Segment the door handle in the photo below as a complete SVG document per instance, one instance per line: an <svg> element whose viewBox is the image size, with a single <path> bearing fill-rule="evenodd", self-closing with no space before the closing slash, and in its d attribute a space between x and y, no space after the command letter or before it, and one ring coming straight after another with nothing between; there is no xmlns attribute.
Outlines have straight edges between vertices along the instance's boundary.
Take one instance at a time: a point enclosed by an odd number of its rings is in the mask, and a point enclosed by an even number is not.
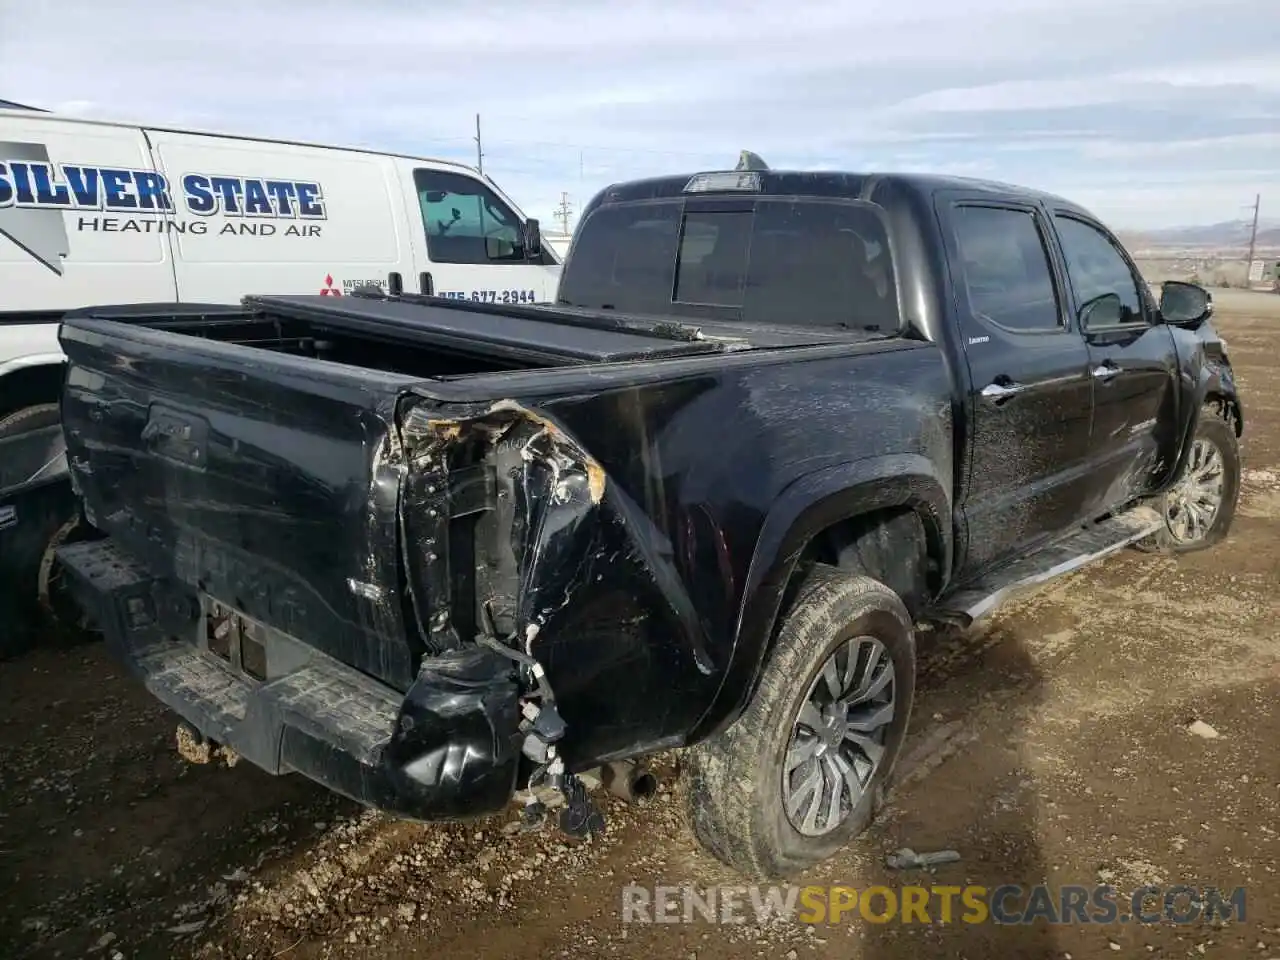
<svg viewBox="0 0 1280 960"><path fill-rule="evenodd" d="M1106 381L1122 373L1122 369L1109 361L1096 367L1092 370L1092 376L1096 379Z"/></svg>
<svg viewBox="0 0 1280 960"><path fill-rule="evenodd" d="M980 390L983 398L998 404L1022 392L1026 389L1025 385L1014 383L1005 383L992 382Z"/></svg>

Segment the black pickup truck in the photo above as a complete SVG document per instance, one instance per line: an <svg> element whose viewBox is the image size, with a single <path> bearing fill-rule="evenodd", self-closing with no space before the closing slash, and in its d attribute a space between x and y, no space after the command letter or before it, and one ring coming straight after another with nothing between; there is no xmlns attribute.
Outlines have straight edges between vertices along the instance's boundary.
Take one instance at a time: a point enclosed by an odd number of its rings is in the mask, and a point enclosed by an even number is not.
<svg viewBox="0 0 1280 960"><path fill-rule="evenodd" d="M1242 409L1204 289L1165 283L1158 303L1115 237L1084 209L1057 197L997 183L920 176L752 170L656 178L608 187L583 212L554 305L522 307L399 296L247 298L242 308L99 308L66 317L59 337L69 361L62 413L70 475L99 539L60 548L66 572L113 649L197 736L275 773L298 772L364 803L423 821L492 813L536 787L580 797L584 770L685 746L692 822L705 844L726 862L752 875L783 876L832 854L870 821L903 741L913 700L915 624L970 622L1006 593L1131 544L1173 553L1207 547L1227 536L1237 500Z"/></svg>

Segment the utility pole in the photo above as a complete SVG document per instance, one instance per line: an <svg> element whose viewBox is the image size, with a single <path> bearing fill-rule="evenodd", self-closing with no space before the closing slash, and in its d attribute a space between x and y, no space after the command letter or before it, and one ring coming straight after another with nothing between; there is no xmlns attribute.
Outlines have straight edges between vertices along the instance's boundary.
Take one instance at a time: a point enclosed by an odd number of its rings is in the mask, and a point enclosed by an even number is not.
<svg viewBox="0 0 1280 960"><path fill-rule="evenodd" d="M474 139L476 144L477 156L477 164L478 172L483 176L483 157L481 135L481 129L480 114L476 113L476 131Z"/></svg>
<svg viewBox="0 0 1280 960"><path fill-rule="evenodd" d="M562 192L562 197L561 202L555 213L555 218L561 222L562 232L567 235L569 232L569 220L572 212L568 192Z"/></svg>
<svg viewBox="0 0 1280 960"><path fill-rule="evenodd" d="M1256 237L1258 225L1260 205L1260 194L1257 194L1255 200L1249 248L1248 259L1246 266L1246 286L1251 286L1252 280L1251 275L1254 259L1256 247Z"/></svg>

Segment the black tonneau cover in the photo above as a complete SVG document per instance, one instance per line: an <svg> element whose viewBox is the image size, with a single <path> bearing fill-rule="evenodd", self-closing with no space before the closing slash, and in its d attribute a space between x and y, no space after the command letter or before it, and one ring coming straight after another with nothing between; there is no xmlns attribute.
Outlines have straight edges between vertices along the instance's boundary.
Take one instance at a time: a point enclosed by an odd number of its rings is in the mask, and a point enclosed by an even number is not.
<svg viewBox="0 0 1280 960"><path fill-rule="evenodd" d="M328 297L317 295L247 297L243 300L246 311L295 319L386 339L401 339L419 346L434 346L467 353L478 353L552 366L697 355L726 350L733 341L704 338L697 326L656 319L617 317L548 307L487 304L431 298L380 298L373 296Z"/></svg>

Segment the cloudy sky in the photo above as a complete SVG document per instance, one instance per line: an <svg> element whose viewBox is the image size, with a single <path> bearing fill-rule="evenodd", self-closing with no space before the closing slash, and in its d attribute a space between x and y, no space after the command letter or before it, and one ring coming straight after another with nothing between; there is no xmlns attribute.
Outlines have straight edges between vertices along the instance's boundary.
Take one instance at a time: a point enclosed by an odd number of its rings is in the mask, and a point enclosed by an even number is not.
<svg viewBox="0 0 1280 960"><path fill-rule="evenodd" d="M743 147L761 154L774 167L945 171L1021 182L1068 194L1122 229L1241 219L1259 191L1264 211L1280 217L1280 9L1273 0L691 0L682 3L604 0L255 0L112 0L60 0L47 10L23 0L0 0L0 97L68 112L324 141L474 161L474 114L481 113L486 168L529 214L549 220L563 190L576 206L611 181L650 174L730 167Z"/></svg>

